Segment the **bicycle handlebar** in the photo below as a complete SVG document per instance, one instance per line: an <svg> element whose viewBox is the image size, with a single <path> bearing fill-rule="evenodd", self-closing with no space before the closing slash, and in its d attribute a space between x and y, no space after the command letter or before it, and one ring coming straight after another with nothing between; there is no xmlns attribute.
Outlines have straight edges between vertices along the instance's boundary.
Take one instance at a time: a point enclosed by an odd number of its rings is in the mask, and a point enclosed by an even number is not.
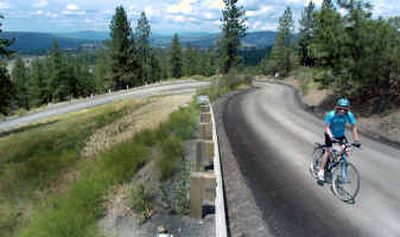
<svg viewBox="0 0 400 237"><path fill-rule="evenodd" d="M347 147L353 147L351 146L358 148L360 148L361 144L359 143L352 142L352 143L340 140L334 138L330 141L332 141L332 143L337 143L341 145L345 145L347 149Z"/></svg>

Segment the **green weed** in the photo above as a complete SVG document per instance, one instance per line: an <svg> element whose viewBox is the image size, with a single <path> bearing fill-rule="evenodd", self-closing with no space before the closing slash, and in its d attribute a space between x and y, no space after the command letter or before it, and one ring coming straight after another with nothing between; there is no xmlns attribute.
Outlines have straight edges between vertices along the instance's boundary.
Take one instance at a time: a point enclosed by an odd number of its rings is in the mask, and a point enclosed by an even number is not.
<svg viewBox="0 0 400 237"><path fill-rule="evenodd" d="M57 179L65 168L73 166L80 160L80 151L84 145L86 140L95 130L108 124L124 115L130 106L117 109L111 106L107 106L102 108L97 108L89 113L81 113L77 115L67 115L62 119L48 125L34 127L20 132L16 132L0 139L0 212L2 212L0 220L0 236L12 236L14 231L20 228L30 217L31 209L40 208L46 206L51 198L52 191L48 186ZM20 208L22 210L16 215L12 212L3 212L3 210ZM44 190L48 195L41 195Z"/></svg>
<svg viewBox="0 0 400 237"><path fill-rule="evenodd" d="M53 207L38 213L27 226L18 236L58 236L62 237L95 236L99 235L97 229L92 227L96 224L99 217L103 215L104 210L103 203L103 198L108 190L113 186L126 180L134 174L138 169L142 167L149 157L149 148L141 144L137 144L131 141L117 145L108 151L103 153L96 162L85 167L82 171L82 176L72 185L70 190L65 196L58 199L54 202Z"/></svg>
<svg viewBox="0 0 400 237"><path fill-rule="evenodd" d="M215 76L211 78L211 82L209 87L199 90L198 94L203 94L208 95L210 101L214 101L223 95L233 90L234 90L251 85L254 78L252 75L246 74L240 74L235 70L231 70L228 74L220 76Z"/></svg>
<svg viewBox="0 0 400 237"><path fill-rule="evenodd" d="M139 217L141 221L144 221L150 218L150 213L152 206L152 197L149 192L148 189L144 184L140 183L135 183L131 186L129 194L128 199L130 206L134 209L139 213Z"/></svg>
<svg viewBox="0 0 400 237"><path fill-rule="evenodd" d="M160 173L161 179L164 180L170 177L176 172L181 161L183 157L183 155L182 140L180 138L173 136L169 136L171 137L166 138L166 140L160 141L159 145L159 149L162 153L160 159L157 160L157 168L159 169Z"/></svg>

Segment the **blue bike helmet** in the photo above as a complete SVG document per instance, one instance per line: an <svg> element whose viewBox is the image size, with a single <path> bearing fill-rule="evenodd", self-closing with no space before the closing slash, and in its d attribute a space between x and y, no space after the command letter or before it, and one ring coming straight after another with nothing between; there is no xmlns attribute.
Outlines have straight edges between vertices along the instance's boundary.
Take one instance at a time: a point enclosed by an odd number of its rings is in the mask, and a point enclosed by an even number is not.
<svg viewBox="0 0 400 237"><path fill-rule="evenodd" d="M343 97L341 98L339 98L336 104L336 106L340 107L349 108L350 106L350 102L347 98Z"/></svg>

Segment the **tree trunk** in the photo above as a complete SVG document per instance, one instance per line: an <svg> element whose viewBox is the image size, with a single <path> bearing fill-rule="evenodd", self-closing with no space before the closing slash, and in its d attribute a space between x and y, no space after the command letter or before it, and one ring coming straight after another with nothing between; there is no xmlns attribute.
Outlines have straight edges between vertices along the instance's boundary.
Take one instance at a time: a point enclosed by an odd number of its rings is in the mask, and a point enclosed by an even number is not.
<svg viewBox="0 0 400 237"><path fill-rule="evenodd" d="M387 99L389 95L390 87L390 83L388 78L387 80L383 81L379 89L379 98L375 106L374 105L373 113L377 113L380 114L384 112L386 108L387 100Z"/></svg>

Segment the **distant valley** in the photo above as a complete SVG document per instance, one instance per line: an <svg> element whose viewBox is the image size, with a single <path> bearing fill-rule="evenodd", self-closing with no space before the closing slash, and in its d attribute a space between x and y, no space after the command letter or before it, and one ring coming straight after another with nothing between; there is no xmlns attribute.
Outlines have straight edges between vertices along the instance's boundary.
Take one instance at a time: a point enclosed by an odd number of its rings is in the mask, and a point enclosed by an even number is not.
<svg viewBox="0 0 400 237"><path fill-rule="evenodd" d="M4 32L1 34L3 38L15 39L14 43L10 48L21 54L29 54L38 55L47 53L50 49L53 41L57 41L60 46L63 50L79 51L84 50L92 50L92 49L104 47L104 42L109 39L109 32L81 31L83 32L67 33L47 33L25 32ZM215 33L182 33L178 35L182 45L190 45L197 48L209 48L216 45L219 35ZM251 32L243 39L242 44L244 48L255 49L263 49L268 48L275 43L276 32L264 31L260 32ZM169 47L171 43L173 35L171 34L164 34L154 33L151 38L151 43L154 47L165 48Z"/></svg>

